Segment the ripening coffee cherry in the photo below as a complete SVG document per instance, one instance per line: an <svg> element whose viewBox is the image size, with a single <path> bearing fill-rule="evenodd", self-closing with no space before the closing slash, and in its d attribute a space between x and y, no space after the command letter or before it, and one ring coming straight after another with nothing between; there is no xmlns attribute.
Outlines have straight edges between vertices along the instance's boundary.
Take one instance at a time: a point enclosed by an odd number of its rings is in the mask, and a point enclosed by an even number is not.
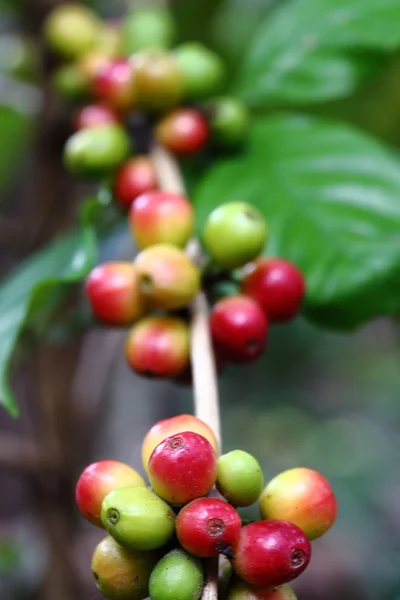
<svg viewBox="0 0 400 600"><path fill-rule="evenodd" d="M217 467L218 472L216 485L218 490L226 499L231 505L239 507L244 507L249 506L258 500L263 488L263 474L260 465L256 459L248 453L241 450L235 450L221 456L218 460Z"/></svg>
<svg viewBox="0 0 400 600"><path fill-rule="evenodd" d="M285 585L277 587L260 587L253 586L237 578L233 584L229 592L227 600L297 600L293 590L289 585Z"/></svg>
<svg viewBox="0 0 400 600"><path fill-rule="evenodd" d="M160 498L147 488L129 486L112 491L103 501L101 516L104 527L117 542L124 548L144 551L153 550L166 545L173 535L175 527L175 515L171 508Z"/></svg>
<svg viewBox="0 0 400 600"><path fill-rule="evenodd" d="M133 10L128 14L123 25L123 29L122 34L124 55L130 55L145 50L158 50L167 49L172 46L176 34L174 21L169 11L159 7L140 7Z"/></svg>
<svg viewBox="0 0 400 600"><path fill-rule="evenodd" d="M117 173L114 184L114 194L117 201L121 206L128 208L137 197L143 194L158 189L158 181L157 174L151 159L147 156L138 156L128 160L127 162L123 164Z"/></svg>
<svg viewBox="0 0 400 600"><path fill-rule="evenodd" d="M183 432L163 440L154 450L150 457L148 465L148 473L151 485L157 495L164 500L172 504L184 504L207 494L211 489L216 481L217 469L217 461L215 452L209 441L197 433L189 432Z"/></svg>
<svg viewBox="0 0 400 600"><path fill-rule="evenodd" d="M151 575L149 585L149 592L151 600L199 600L202 593L204 582L203 568L200 561L187 553L180 549L175 549L162 558L154 569Z"/></svg>
<svg viewBox="0 0 400 600"><path fill-rule="evenodd" d="M131 108L135 105L134 68L132 61L122 59L115 59L105 64L99 68L95 77L93 85L95 95L102 101L120 110L127 110Z"/></svg>
<svg viewBox="0 0 400 600"><path fill-rule="evenodd" d="M191 100L203 100L219 92L224 85L226 74L225 66L219 56L208 48L197 42L188 42L174 49L174 55L182 74L183 80L183 85L185 97Z"/></svg>
<svg viewBox="0 0 400 600"><path fill-rule="evenodd" d="M75 63L59 66L54 72L52 79L52 86L59 96L68 100L76 101L85 99L89 94L89 89L88 81Z"/></svg>
<svg viewBox="0 0 400 600"><path fill-rule="evenodd" d="M144 299L141 293L139 277L133 264L126 262L110 262L95 267L86 279L85 290L93 313L98 320L112 326L124 326L132 323L143 315L146 309Z"/></svg>
<svg viewBox="0 0 400 600"><path fill-rule="evenodd" d="M180 155L190 155L199 151L205 147L209 137L209 126L203 115L197 110L189 108L179 108L163 117L156 126L155 135L158 142L164 146L170 151Z"/></svg>
<svg viewBox="0 0 400 600"><path fill-rule="evenodd" d="M263 311L253 299L242 295L238 295L225 298L217 302L212 309L210 319L210 325L213 342L218 351L229 361L241 363L252 362L261 356L265 348L268 330L268 324L267 319Z"/></svg>
<svg viewBox="0 0 400 600"><path fill-rule="evenodd" d="M125 353L128 364L137 373L149 377L172 378L182 372L188 364L190 359L190 338L188 324L182 319L166 316L151 316L141 320L132 328L128 336L125 347Z"/></svg>
<svg viewBox="0 0 400 600"><path fill-rule="evenodd" d="M142 449L142 458L143 466L146 472L148 471L148 463L151 455L156 446L168 437L184 432L189 431L199 434L208 440L217 455L219 449L217 441L211 428L205 423L193 415L183 414L157 422L148 432L143 440Z"/></svg>
<svg viewBox="0 0 400 600"><path fill-rule="evenodd" d="M318 538L331 528L335 521L338 509L335 495L329 483L325 477L316 471L306 468L295 468L284 472L278 475L268 483L260 498L260 510L263 519L282 519L295 524L305 532L309 540Z"/></svg>
<svg viewBox="0 0 400 600"><path fill-rule="evenodd" d="M96 79L96 78L103 68L110 64L111 58L106 54L95 49L85 55L76 63L76 67L86 83L93 96L93 89Z"/></svg>
<svg viewBox="0 0 400 600"><path fill-rule="evenodd" d="M111 171L119 166L128 156L131 150L131 144L128 136L124 129L120 126L115 124L109 124L94 128L81 130L72 135L67 142L64 152L64 159L66 166L72 173L83 176L89 177L103 175L106 171Z"/></svg>
<svg viewBox="0 0 400 600"><path fill-rule="evenodd" d="M273 520L264 520L247 525L242 528L233 563L234 568L239 577L250 584L258 586L271 587L282 585L291 581L300 575L308 565L311 555L311 546L304 532L295 525L285 521Z"/></svg>
<svg viewBox="0 0 400 600"><path fill-rule="evenodd" d="M162 191L151 191L138 197L131 206L129 217L131 229L137 245L140 249L157 244L168 243L183 249L193 234L194 228L194 210L188 199L184 195Z"/></svg>
<svg viewBox="0 0 400 600"><path fill-rule="evenodd" d="M246 267L247 273L244 278L242 284L242 289L243 293L252 297L257 301L267 314L272 321L281 322L288 321L294 317L300 312L302 303L305 293L305 283L303 275L297 267L288 261L278 258L268 258L264 259L259 259Z"/></svg>
<svg viewBox="0 0 400 600"><path fill-rule="evenodd" d="M230 97L221 97L211 101L207 105L207 109L209 113L209 122L211 133L211 140L217 146L224 148L234 148L245 143L249 132L250 117L249 112L245 104L236 98Z"/></svg>
<svg viewBox="0 0 400 600"><path fill-rule="evenodd" d="M261 213L254 207L244 202L229 202L219 206L210 214L205 224L203 232L203 242L213 261L219 266L226 269L241 267L261 254L267 241L268 233L265 221Z"/></svg>
<svg viewBox="0 0 400 600"><path fill-rule="evenodd" d="M88 52L95 46L97 37L101 31L102 25L94 12L80 4L73 2L61 5L53 10L50 14L45 23L44 32L45 39L52 51L66 59L76 59Z"/></svg>
<svg viewBox="0 0 400 600"><path fill-rule="evenodd" d="M94 128L102 125L111 124L118 124L120 121L120 117L116 111L112 107L102 104L90 104L77 111L73 120L73 126L75 131L88 128Z"/></svg>
<svg viewBox="0 0 400 600"><path fill-rule="evenodd" d="M96 585L100 593L110 600L142 600L148 596L148 589L150 576L158 558L157 552L147 552L129 551L118 545L112 537L108 536L101 541L96 548L92 560L92 571Z"/></svg>
<svg viewBox="0 0 400 600"><path fill-rule="evenodd" d="M145 482L141 476L133 469L129 465L113 460L103 460L89 465L82 473L78 481L75 492L76 503L83 516L94 525L103 528L101 517L101 509L104 498L111 492L119 488L127 486L146 486Z"/></svg>
<svg viewBox="0 0 400 600"><path fill-rule="evenodd" d="M184 308L189 305L199 291L200 285L200 271L183 252L170 244L159 244L145 249L137 256L135 264L139 277L141 291L148 305L155 309L172 310Z"/></svg>
<svg viewBox="0 0 400 600"><path fill-rule="evenodd" d="M224 551L232 552L236 548L239 538L242 524L240 516L230 504L221 500L213 498L200 498L185 506L179 513L176 524L176 528L178 539L183 548L194 555L203 558L215 556Z"/></svg>
<svg viewBox="0 0 400 600"><path fill-rule="evenodd" d="M144 111L153 112L165 111L177 105L180 101L182 97L182 83L181 74L175 61L170 54L158 51L146 51L133 56L131 59L134 65L134 84L136 105Z"/></svg>

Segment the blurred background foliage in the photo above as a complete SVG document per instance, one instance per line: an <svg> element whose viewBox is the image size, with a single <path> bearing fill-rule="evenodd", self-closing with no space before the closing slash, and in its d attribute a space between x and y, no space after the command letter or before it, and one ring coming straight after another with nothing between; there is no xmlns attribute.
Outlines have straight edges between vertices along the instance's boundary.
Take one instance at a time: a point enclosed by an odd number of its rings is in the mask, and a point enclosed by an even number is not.
<svg viewBox="0 0 400 600"><path fill-rule="evenodd" d="M134 251L128 233L104 195L94 200L92 186L71 181L61 166L61 150L68 132L68 108L50 92L40 39L40 22L54 3L43 0L0 0L0 168L1 203L0 234L0 273L6 278L0 288L0 394L12 413L16 411L6 373L23 325L24 331L12 374L13 389L22 409L19 422L0 414L0 597L5 600L97 599L89 568L92 545L102 534L83 525L73 506L73 484L80 469L91 460L113 457L139 466L140 442L147 428L157 419L192 410L190 390L170 384L140 380L129 372L122 357L122 333L93 328L79 287L72 286L96 260L97 236L99 260L131 256ZM225 451L239 447L254 453L263 465L266 479L284 469L303 464L321 470L333 483L341 505L338 523L326 539L315 542L312 567L296 584L301 600L400 600L400 473L398 468L400 412L398 399L400 328L396 318L378 318L350 333L331 333L302 319L294 324L272 329L268 353L256 364L240 370L229 366L221 378L222 421ZM172 5L182 40L202 40L222 54L229 68L231 85L254 105L254 114L264 119L278 108L343 122L365 131L390 149L391 155L381 153L383 178L389 161L394 182L400 137L400 19L400 2L362 0L176 0ZM328 44L310 63L313 77L304 66L279 80L267 79L268 101L262 101L250 82L267 58L260 50L258 66L242 70L258 32L264 27L263 39L271 52L281 46L297 55L295 30L311 22ZM370 297L352 297L352 312L363 312L365 303L382 307L391 292L398 308L400 265L391 260L391 284L370 286ZM330 39L328 35L334 8L358 8L359 18ZM90 1L107 18L122 14L125 2ZM395 216L400 213L400 191L392 181L390 195ZM195 193L201 214L206 188L219 178L218 172ZM388 255L398 256L398 234L386 239ZM338 154L345 157L347 148L338 146ZM313 48L315 40L305 39L307 48ZM372 271L360 258L360 269ZM367 146L366 155L374 155L373 146ZM379 198L374 207L379 215Z"/></svg>

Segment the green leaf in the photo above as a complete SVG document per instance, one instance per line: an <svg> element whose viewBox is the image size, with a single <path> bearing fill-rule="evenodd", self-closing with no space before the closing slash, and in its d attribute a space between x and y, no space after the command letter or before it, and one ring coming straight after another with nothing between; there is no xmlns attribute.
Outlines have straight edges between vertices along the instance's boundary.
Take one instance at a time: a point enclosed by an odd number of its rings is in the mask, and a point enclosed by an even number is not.
<svg viewBox="0 0 400 600"><path fill-rule="evenodd" d="M97 255L97 242L93 222L102 206L96 199L90 199L83 206L81 214L81 229L76 229L51 243L28 259L5 280L0 286L0 403L13 417L18 416L18 408L8 380L10 362L20 334L40 310L51 302L52 293L62 286L67 286L80 281L95 264Z"/></svg>
<svg viewBox="0 0 400 600"><path fill-rule="evenodd" d="M293 0L284 4L265 19L259 28L244 60L234 91L250 103L257 106L278 102L293 103L313 103L332 98L337 98L350 93L373 67L360 50L391 52L400 45L400 2L396 0Z"/></svg>
<svg viewBox="0 0 400 600"><path fill-rule="evenodd" d="M246 153L215 165L204 178L194 195L200 227L211 210L221 203L234 200L249 201L264 213L270 228L268 254L285 257L302 267L307 280L306 313L311 319L328 327L352 328L377 315L392 315L400 312L400 164L391 154L369 137L345 125L302 117L280 115L260 120L254 124Z"/></svg>
<svg viewBox="0 0 400 600"><path fill-rule="evenodd" d="M0 105L0 188L4 187L8 182L10 178L19 166L19 159L21 156L26 142L28 141L32 123L31 119L28 115L24 115L9 107Z"/></svg>

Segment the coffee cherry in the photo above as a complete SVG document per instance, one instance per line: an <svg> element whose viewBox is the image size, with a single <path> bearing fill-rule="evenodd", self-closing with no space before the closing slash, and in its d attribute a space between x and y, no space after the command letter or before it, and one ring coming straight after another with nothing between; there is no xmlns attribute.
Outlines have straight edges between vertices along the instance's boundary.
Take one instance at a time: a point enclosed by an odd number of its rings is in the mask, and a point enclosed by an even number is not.
<svg viewBox="0 0 400 600"><path fill-rule="evenodd" d="M302 274L295 265L285 260L277 258L270 258L266 259L259 259L247 267L247 273L242 282L242 289L243 293L252 297L257 301L267 314L270 319L274 321L281 322L290 320L300 312L301 306L305 293L305 282Z"/></svg>
<svg viewBox="0 0 400 600"><path fill-rule="evenodd" d="M98 36L102 26L95 13L80 4L68 3L55 8L50 14L45 23L44 32L45 39L52 51L67 59L76 59L83 55L94 47Z"/></svg>
<svg viewBox="0 0 400 600"><path fill-rule="evenodd" d="M178 549L172 551L161 559L153 571L150 578L149 589L151 600L199 600L202 593L204 582L203 569L200 561L182 550Z"/></svg>
<svg viewBox="0 0 400 600"><path fill-rule="evenodd" d="M207 104L207 109L210 115L209 122L212 142L217 146L229 148L238 146L242 144L246 141L249 131L249 124L250 118L248 110L245 104L236 98L230 97L222 97L214 100Z"/></svg>
<svg viewBox="0 0 400 600"><path fill-rule="evenodd" d="M110 56L96 49L84 55L76 64L76 67L85 81L88 87L90 87L92 94L96 79L96 78L101 71L112 62Z"/></svg>
<svg viewBox="0 0 400 600"><path fill-rule="evenodd" d="M325 533L334 524L337 514L337 502L333 491L328 481L319 472L306 468L296 468L281 473L268 483L260 498L260 510L263 519L282 519L295 524L305 532L309 540L316 539Z"/></svg>
<svg viewBox="0 0 400 600"><path fill-rule="evenodd" d="M196 153L205 147L209 137L209 127L207 121L199 111L191 108L180 108L162 118L156 127L155 134L158 142L174 153L181 155L188 155Z"/></svg>
<svg viewBox="0 0 400 600"><path fill-rule="evenodd" d="M198 292L200 287L200 273L198 269L182 251L169 244L160 244L144 249L137 257L135 263L139 277L141 290L149 306L156 309L173 310L184 308L191 302Z"/></svg>
<svg viewBox="0 0 400 600"><path fill-rule="evenodd" d="M56 69L52 77L52 86L59 96L69 100L75 101L85 99L89 93L89 88L87 80L84 75L80 71L77 65L75 64L70 64L64 65Z"/></svg>
<svg viewBox="0 0 400 600"><path fill-rule="evenodd" d="M216 485L218 490L226 499L231 504L235 506L244 507L249 506L258 500L263 488L263 474L259 463L253 456L241 450L235 450L219 457L217 465L217 480Z"/></svg>
<svg viewBox="0 0 400 600"><path fill-rule="evenodd" d="M166 545L173 535L175 526L175 515L171 508L161 499L148 489L144 487L135 487L129 486L112 491L103 501L101 516L104 527L121 546L130 549L146 551L156 549Z"/></svg>
<svg viewBox="0 0 400 600"><path fill-rule="evenodd" d="M76 488L75 494L77 506L84 517L93 524L102 528L101 513L102 502L107 495L116 489L127 486L145 486L145 482L141 476L133 469L129 465L113 460L104 460L90 465L84 470L79 479Z"/></svg>
<svg viewBox="0 0 400 600"><path fill-rule="evenodd" d="M113 123L116 124L120 122L120 118L117 112L111 107L101 104L92 104L86 106L78 111L74 116L73 125L75 131L87 128L94 128L99 126Z"/></svg>
<svg viewBox="0 0 400 600"><path fill-rule="evenodd" d="M85 289L93 313L98 320L112 326L121 326L131 324L145 313L145 303L140 290L140 283L134 264L126 262L110 262L98 266L91 272L86 280Z"/></svg>
<svg viewBox="0 0 400 600"><path fill-rule="evenodd" d="M272 587L264 588L256 587L238 579L233 584L230 590L227 600L296 600L296 597L292 588L287 585L271 588Z"/></svg>
<svg viewBox="0 0 400 600"><path fill-rule="evenodd" d="M228 360L234 362L245 363L250 362L260 357L264 350L268 331L268 324L265 314L255 301L245 296L238 295L222 299L215 304L211 312L210 323L211 332L214 344L218 351Z"/></svg>
<svg viewBox="0 0 400 600"><path fill-rule="evenodd" d="M109 124L90 129L85 129L77 132L70 137L65 147L64 156L65 164L70 171L75 174L85 176L99 176L118 167L128 156L131 149L130 141L124 129L118 125L113 124Z"/></svg>
<svg viewBox="0 0 400 600"><path fill-rule="evenodd" d="M183 432L190 431L199 434L208 440L217 454L219 449L214 433L208 425L193 415L182 414L174 417L157 422L147 433L143 441L142 448L142 458L143 466L146 472L148 471L148 465L149 459L153 451L159 443L169 437Z"/></svg>
<svg viewBox="0 0 400 600"><path fill-rule="evenodd" d="M108 536L99 543L94 552L91 568L98 589L100 593L111 600L142 600L148 596L148 586L151 573L157 561L158 555L153 552L147 552L129 551L119 546L112 537Z"/></svg>
<svg viewBox="0 0 400 600"><path fill-rule="evenodd" d="M200 498L185 506L179 513L176 524L177 535L180 543L187 551L196 556L203 558L215 556L224 551L232 552L238 542L242 525L240 517L236 510L229 504L221 500L213 498Z"/></svg>
<svg viewBox="0 0 400 600"><path fill-rule="evenodd" d="M194 231L194 213L192 205L186 197L175 193L160 191L153 191L144 194L137 198L131 207L129 216L132 232L137 245L142 249L157 244L167 243L182 248L186 246Z"/></svg>
<svg viewBox="0 0 400 600"><path fill-rule="evenodd" d="M134 85L136 102L138 107L149 112L155 112L167 110L177 105L182 97L182 87L181 74L177 65L172 56L166 53L155 51L147 51L133 56L132 60L134 64Z"/></svg>
<svg viewBox="0 0 400 600"><path fill-rule="evenodd" d="M215 451L208 440L197 433L189 432L183 432L163 440L154 450L150 457L148 465L148 473L151 485L155 492L159 497L172 504L183 504L207 494L215 483L217 471Z"/></svg>
<svg viewBox="0 0 400 600"><path fill-rule="evenodd" d="M151 316L140 321L131 329L126 342L125 351L127 362L134 371L145 376L171 378L183 371L189 362L190 356L190 348L189 329L187 323L182 319L164 316Z"/></svg>
<svg viewBox="0 0 400 600"><path fill-rule="evenodd" d="M266 244L268 232L263 216L255 207L243 202L230 202L219 206L210 214L206 222L203 233L204 244L214 262L219 266L226 269L241 267L261 254Z"/></svg>
<svg viewBox="0 0 400 600"><path fill-rule="evenodd" d="M165 49L171 47L176 34L174 22L169 11L162 8L142 8L132 10L130 14L126 17L123 28L123 50L126 55L130 55L144 50Z"/></svg>
<svg viewBox="0 0 400 600"><path fill-rule="evenodd" d="M158 180L156 171L150 158L146 156L137 156L129 160L121 167L116 176L114 187L114 192L117 202L124 207L129 208L133 201L140 195L158 189Z"/></svg>
<svg viewBox="0 0 400 600"><path fill-rule="evenodd" d="M185 96L189 99L194 100L202 100L211 96L219 92L224 83L226 74L224 65L219 56L209 49L199 43L193 42L189 42L177 47L174 51L174 55L183 76L183 84Z"/></svg>
<svg viewBox="0 0 400 600"><path fill-rule="evenodd" d="M119 26L113 22L109 22L108 24L103 25L102 29L97 39L96 50L112 58L119 58L122 54L122 35Z"/></svg>
<svg viewBox="0 0 400 600"><path fill-rule="evenodd" d="M126 110L133 107L135 103L134 72L134 68L133 63L127 60L120 59L110 61L99 68L95 77L93 85L96 96L101 100L117 109Z"/></svg>
<svg viewBox="0 0 400 600"><path fill-rule="evenodd" d="M233 565L236 572L244 581L257 586L272 587L282 585L289 582L299 576L305 569L310 561L311 553L311 546L304 532L295 525L284 521L271 520L252 523L242 528L234 559Z"/></svg>

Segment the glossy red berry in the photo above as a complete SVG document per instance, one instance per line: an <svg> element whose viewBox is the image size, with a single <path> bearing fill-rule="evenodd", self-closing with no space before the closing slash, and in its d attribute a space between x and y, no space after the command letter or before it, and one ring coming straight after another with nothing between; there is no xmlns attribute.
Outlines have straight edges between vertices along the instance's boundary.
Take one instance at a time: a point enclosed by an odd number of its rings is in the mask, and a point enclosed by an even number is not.
<svg viewBox="0 0 400 600"><path fill-rule="evenodd" d="M165 116L158 124L156 128L156 137L160 144L161 144L174 153L181 155L188 155L193 154L201 150L207 143L209 136L209 127L207 121L199 111L191 108L180 108Z"/></svg>
<svg viewBox="0 0 400 600"><path fill-rule="evenodd" d="M105 497L114 490L127 486L145 486L145 482L141 476L133 469L129 465L113 460L103 460L90 465L84 470L79 479L76 488L75 494L77 506L84 517L93 524L99 527L103 527L101 519L101 513L102 503Z"/></svg>
<svg viewBox="0 0 400 600"><path fill-rule="evenodd" d="M311 555L311 546L304 532L297 526L286 521L272 520L264 520L247 525L242 528L233 563L234 569L241 579L253 585L271 587L282 585L291 581L300 575L305 569L309 563Z"/></svg>
<svg viewBox="0 0 400 600"><path fill-rule="evenodd" d="M194 213L192 205L186 197L180 194L161 191L153 191L144 194L137 198L131 207L129 216L132 232L137 245L141 249L157 244L166 243L182 248L187 244L194 231Z"/></svg>
<svg viewBox="0 0 400 600"><path fill-rule="evenodd" d="M85 288L93 313L99 321L114 326L121 326L130 324L143 315L146 309L144 300L141 293L139 279L134 264L126 262L110 262L98 266L90 273L86 281Z"/></svg>
<svg viewBox="0 0 400 600"><path fill-rule="evenodd" d="M242 363L251 362L261 355L265 347L268 329L267 319L263 311L255 301L247 296L239 295L221 299L214 306L211 313L210 324L213 341L218 351L230 361Z"/></svg>
<svg viewBox="0 0 400 600"><path fill-rule="evenodd" d="M116 123L116 124L120 122L120 116L112 107L102 104L91 104L80 109L74 116L73 125L75 131L81 130L81 129L97 127L101 125Z"/></svg>
<svg viewBox="0 0 400 600"><path fill-rule="evenodd" d="M174 377L184 370L189 363L190 353L189 329L187 324L183 319L165 316L152 316L141 320L133 327L128 336L125 347L125 353L128 364L137 373L150 377L159 377L170 378Z"/></svg>
<svg viewBox="0 0 400 600"><path fill-rule="evenodd" d="M126 110L133 107L135 103L134 78L134 70L133 63L128 60L119 59L117 60L111 60L100 68L96 73L93 86L96 96L104 102L120 110Z"/></svg>
<svg viewBox="0 0 400 600"><path fill-rule="evenodd" d="M176 525L178 540L185 550L191 554L202 558L211 557L225 551L231 552L237 545L241 529L241 518L235 509L229 504L219 499L211 498L200 498L185 506L179 513Z"/></svg>
<svg viewBox="0 0 400 600"><path fill-rule="evenodd" d="M287 321L293 318L300 312L301 306L305 293L305 283L303 275L295 265L283 259L277 258L267 258L265 259L260 259L248 265L247 269L247 273L242 283L242 289L243 293L252 297L257 301L267 314L270 319L274 321Z"/></svg>
<svg viewBox="0 0 400 600"><path fill-rule="evenodd" d="M217 461L215 452L209 441L201 435L191 432L183 432L163 440L154 450L150 457L148 465L148 472L151 485L157 495L171 504L184 504L207 494L215 483L217 474Z"/></svg>
<svg viewBox="0 0 400 600"><path fill-rule="evenodd" d="M117 174L114 184L114 194L118 203L124 207L129 208L134 200L144 193L158 189L158 178L153 164L150 158L146 156L137 156L132 158L122 165Z"/></svg>

